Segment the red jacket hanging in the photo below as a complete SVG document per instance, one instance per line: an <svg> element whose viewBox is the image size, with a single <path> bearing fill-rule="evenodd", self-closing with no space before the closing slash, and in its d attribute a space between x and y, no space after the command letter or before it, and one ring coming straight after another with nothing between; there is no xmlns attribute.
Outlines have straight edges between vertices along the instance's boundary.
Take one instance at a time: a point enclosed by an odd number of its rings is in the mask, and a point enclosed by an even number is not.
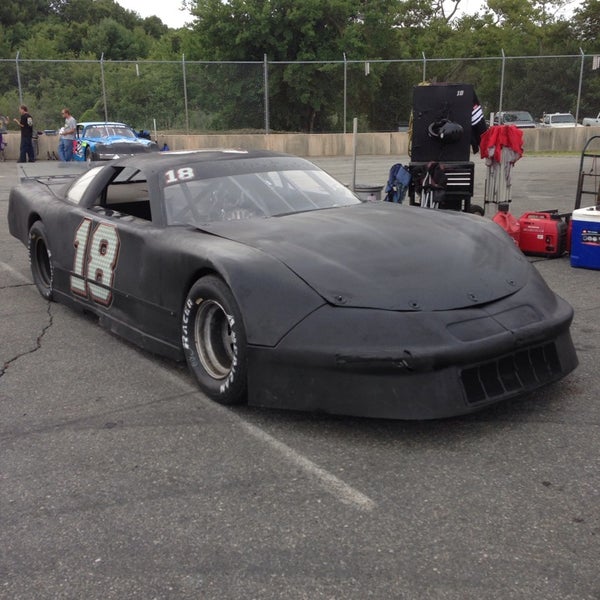
<svg viewBox="0 0 600 600"><path fill-rule="evenodd" d="M501 162L502 148L507 147L514 151L517 156L513 163L523 155L523 131L513 125L498 125L488 128L482 135L480 141L480 154L481 158L492 158L490 151L493 152L493 157L496 162Z"/></svg>

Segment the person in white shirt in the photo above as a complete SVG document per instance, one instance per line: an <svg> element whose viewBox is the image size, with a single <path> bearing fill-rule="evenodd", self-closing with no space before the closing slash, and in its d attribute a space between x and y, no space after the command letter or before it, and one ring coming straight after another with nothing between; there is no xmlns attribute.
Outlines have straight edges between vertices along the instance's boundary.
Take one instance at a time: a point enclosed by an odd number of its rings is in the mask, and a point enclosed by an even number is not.
<svg viewBox="0 0 600 600"><path fill-rule="evenodd" d="M62 115L65 119L64 126L59 131L59 160L68 162L73 160L74 145L76 137L77 120L71 115L69 108L62 108Z"/></svg>

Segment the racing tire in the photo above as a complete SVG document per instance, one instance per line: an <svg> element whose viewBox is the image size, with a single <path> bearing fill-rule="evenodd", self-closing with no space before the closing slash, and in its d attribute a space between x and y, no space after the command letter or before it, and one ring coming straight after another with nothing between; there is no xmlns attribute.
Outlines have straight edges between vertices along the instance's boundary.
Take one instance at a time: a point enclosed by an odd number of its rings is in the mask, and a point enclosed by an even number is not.
<svg viewBox="0 0 600 600"><path fill-rule="evenodd" d="M47 237L45 227L41 221L37 221L30 227L28 243L31 270L34 283L41 296L47 300L52 301L53 297L54 269L52 259L52 255L47 242Z"/></svg>
<svg viewBox="0 0 600 600"><path fill-rule="evenodd" d="M247 391L247 339L240 309L227 285L218 277L210 275L199 279L190 289L184 305L181 327L183 348L188 366L203 391L212 399L221 404L228 405L240 404L246 401Z"/></svg>
<svg viewBox="0 0 600 600"><path fill-rule="evenodd" d="M98 156L92 149L91 151L89 146L86 146L85 153L85 162L89 163L98 161Z"/></svg>
<svg viewBox="0 0 600 600"><path fill-rule="evenodd" d="M474 215L484 216L484 208L479 205L474 204L470 206L470 214L476 214Z"/></svg>

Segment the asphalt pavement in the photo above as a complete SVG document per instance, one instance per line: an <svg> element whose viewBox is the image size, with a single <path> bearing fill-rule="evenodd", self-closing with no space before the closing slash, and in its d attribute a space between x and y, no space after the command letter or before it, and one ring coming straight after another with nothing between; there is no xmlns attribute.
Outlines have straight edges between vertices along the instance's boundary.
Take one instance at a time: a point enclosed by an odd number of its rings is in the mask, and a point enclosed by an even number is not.
<svg viewBox="0 0 600 600"><path fill-rule="evenodd" d="M219 407L200 393L184 367L141 351L99 327L93 319L41 298L32 282L26 248L9 235L6 220L8 191L18 181L15 162L0 163L0 599L5 600L86 599L309 600L496 600L600 600L600 456L599 345L600 271L571 268L569 258L530 258L550 286L576 308L572 332L581 365L564 380L528 396L466 417L430 422L380 421L256 409ZM525 156L512 169L512 213L544 209L573 210L580 157L576 156ZM345 157L314 160L345 183L384 185L390 165L407 157L356 157ZM486 168L476 162L476 199L482 197Z"/></svg>

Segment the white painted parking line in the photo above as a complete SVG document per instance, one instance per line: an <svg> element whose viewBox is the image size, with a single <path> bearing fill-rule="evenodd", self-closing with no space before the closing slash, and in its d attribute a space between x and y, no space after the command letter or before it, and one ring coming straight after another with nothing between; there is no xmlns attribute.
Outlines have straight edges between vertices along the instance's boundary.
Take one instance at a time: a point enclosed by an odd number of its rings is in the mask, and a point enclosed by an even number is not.
<svg viewBox="0 0 600 600"><path fill-rule="evenodd" d="M251 435L270 446L282 455L290 462L298 466L309 475L317 479L329 493L336 497L342 502L370 512L375 506L375 502L370 498L327 471L318 466L312 461L254 425L240 419L241 425Z"/></svg>
<svg viewBox="0 0 600 600"><path fill-rule="evenodd" d="M210 400L199 392L200 397L210 405L211 409L220 413L227 419L236 423L252 436L269 446L281 455L289 462L297 466L311 478L317 480L326 491L343 503L354 507L362 511L372 511L377 504L370 498L331 473L320 467L312 461L256 426L247 422L230 410ZM169 369L164 370L172 379L177 381L178 386L184 384L180 376Z"/></svg>
<svg viewBox="0 0 600 600"><path fill-rule="evenodd" d="M261 429L245 421L230 411L208 400L214 410L219 410L230 419L235 421L250 434L261 442L265 443L282 455L287 461L296 465L311 477L315 479L331 494L345 504L352 505L361 510L370 511L375 507L375 502L367 496L319 466ZM26 283L32 282L5 262L0 261L0 270L8 272L20 281ZM177 383L182 384L179 378ZM177 377L174 373L172 377Z"/></svg>

